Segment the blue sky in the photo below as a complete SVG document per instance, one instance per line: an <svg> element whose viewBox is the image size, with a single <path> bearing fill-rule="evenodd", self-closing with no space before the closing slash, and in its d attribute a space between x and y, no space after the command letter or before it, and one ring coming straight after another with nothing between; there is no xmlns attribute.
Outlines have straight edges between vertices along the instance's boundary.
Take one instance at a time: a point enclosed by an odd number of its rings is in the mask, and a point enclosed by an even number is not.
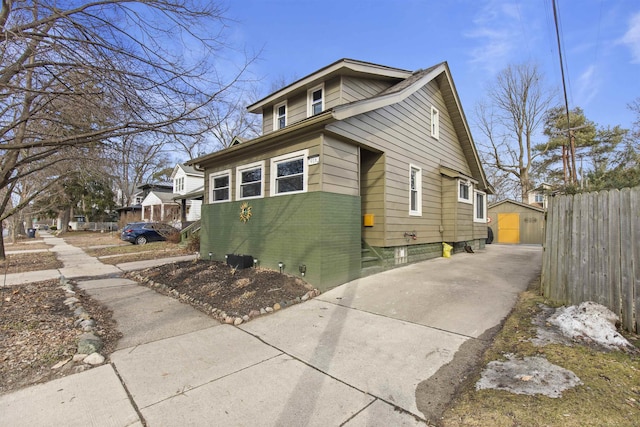
<svg viewBox="0 0 640 427"><path fill-rule="evenodd" d="M272 82L284 79L289 83L341 58L351 58L411 70L425 68L443 61L448 62L467 117L471 123L475 104L486 95L486 87L500 70L510 64L532 61L538 63L548 85L561 90L561 80L551 0L231 0L227 3L232 42L252 50L262 50L261 57L252 70L263 79L261 94L266 95ZM640 95L640 0L557 0L570 106L583 108L588 118L603 126L620 124L628 129L635 117L625 106Z"/></svg>

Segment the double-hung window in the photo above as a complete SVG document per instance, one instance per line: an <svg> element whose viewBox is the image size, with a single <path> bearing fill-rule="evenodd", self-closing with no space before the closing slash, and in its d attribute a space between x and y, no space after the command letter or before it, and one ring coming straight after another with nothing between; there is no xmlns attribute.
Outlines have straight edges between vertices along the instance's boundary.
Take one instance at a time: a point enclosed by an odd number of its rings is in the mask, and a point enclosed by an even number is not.
<svg viewBox="0 0 640 427"><path fill-rule="evenodd" d="M471 191L472 187L470 181L466 180L458 179L458 201L460 202L472 204L473 202L471 198Z"/></svg>
<svg viewBox="0 0 640 427"><path fill-rule="evenodd" d="M440 123L439 112L435 107L431 106L431 136L435 138L435 139L439 139L439 125Z"/></svg>
<svg viewBox="0 0 640 427"><path fill-rule="evenodd" d="M299 193L307 191L307 179L306 160L308 156L308 149L273 158L271 161L271 195L275 196L277 195Z"/></svg>
<svg viewBox="0 0 640 427"><path fill-rule="evenodd" d="M179 193L183 191L184 191L184 177L179 177L174 180L174 193Z"/></svg>
<svg viewBox="0 0 640 427"><path fill-rule="evenodd" d="M421 168L410 164L410 193L409 197L410 201L410 205L409 214L413 216L422 216L422 175Z"/></svg>
<svg viewBox="0 0 640 427"><path fill-rule="evenodd" d="M311 89L307 91L308 101L308 116L310 117L316 115L320 113L324 110L324 85L320 85Z"/></svg>
<svg viewBox="0 0 640 427"><path fill-rule="evenodd" d="M228 201L230 200L230 177L231 175L230 170L220 172L210 175L210 203L216 203Z"/></svg>
<svg viewBox="0 0 640 427"><path fill-rule="evenodd" d="M238 200L243 199L258 198L263 197L264 189L264 162L258 162L238 167L236 171L236 192Z"/></svg>
<svg viewBox="0 0 640 427"><path fill-rule="evenodd" d="M274 130L278 130L284 128L287 124L286 113L287 115L287 103L286 102L279 104L274 107Z"/></svg>
<svg viewBox="0 0 640 427"><path fill-rule="evenodd" d="M486 208L486 193L478 191L474 191L474 222L486 222L487 215Z"/></svg>

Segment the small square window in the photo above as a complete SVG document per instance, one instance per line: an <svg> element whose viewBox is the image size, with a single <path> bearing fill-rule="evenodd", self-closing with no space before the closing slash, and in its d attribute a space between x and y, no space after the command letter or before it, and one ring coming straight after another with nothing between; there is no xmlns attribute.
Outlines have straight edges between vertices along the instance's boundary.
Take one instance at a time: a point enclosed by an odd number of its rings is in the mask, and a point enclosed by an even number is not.
<svg viewBox="0 0 640 427"><path fill-rule="evenodd" d="M210 203L216 203L228 201L230 200L230 170L229 170L210 176Z"/></svg>
<svg viewBox="0 0 640 427"><path fill-rule="evenodd" d="M439 139L439 112L436 108L432 106L431 109L431 136L437 139Z"/></svg>
<svg viewBox="0 0 640 427"><path fill-rule="evenodd" d="M249 165L242 166L236 170L236 181L237 179L236 187L237 199L241 199L258 198L263 196L264 182L264 176L263 172L264 166L264 162L260 162Z"/></svg>

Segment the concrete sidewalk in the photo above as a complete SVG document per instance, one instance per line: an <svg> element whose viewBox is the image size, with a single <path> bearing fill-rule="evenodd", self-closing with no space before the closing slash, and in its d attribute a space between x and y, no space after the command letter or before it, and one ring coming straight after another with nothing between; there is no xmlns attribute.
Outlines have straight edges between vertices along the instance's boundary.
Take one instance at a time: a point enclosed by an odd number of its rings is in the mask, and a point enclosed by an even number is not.
<svg viewBox="0 0 640 427"><path fill-rule="evenodd" d="M122 263L115 265L104 264L94 257L88 255L81 249L66 243L63 238L56 237L45 231L39 231L45 243L53 247L49 249L39 249L19 252L24 253L37 253L45 251L52 251L58 260L63 263L63 267L59 269L33 271L3 275L0 284L6 286L11 286L48 280L56 279L61 276L70 279L101 276L118 275L124 272L139 270L168 263L195 259L197 255L189 255L167 258Z"/></svg>
<svg viewBox="0 0 640 427"><path fill-rule="evenodd" d="M185 425L352 426L379 425L407 426L426 425L422 401L430 396L419 387L454 357L461 346L499 324L512 308L518 294L540 273L541 247L489 245L485 250L422 262L360 279L336 288L315 299L254 320L239 327L220 324L188 306L120 278L82 280L78 285L112 309L124 336L108 365L0 397L0 425L114 425L181 426Z"/></svg>

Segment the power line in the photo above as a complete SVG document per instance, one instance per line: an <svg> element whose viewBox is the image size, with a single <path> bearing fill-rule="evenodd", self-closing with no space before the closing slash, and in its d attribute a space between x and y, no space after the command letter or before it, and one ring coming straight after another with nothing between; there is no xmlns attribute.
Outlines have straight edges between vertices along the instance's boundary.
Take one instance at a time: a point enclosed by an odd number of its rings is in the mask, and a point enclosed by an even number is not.
<svg viewBox="0 0 640 427"><path fill-rule="evenodd" d="M560 37L557 8L555 0L552 0L553 13L556 32L559 59L561 72L567 122L567 129L569 130L568 141L568 146L563 146L563 166L565 185L567 182L567 172L569 172L569 182L574 183L576 175L575 156L575 148L573 136L571 130L569 107L565 78L564 67ZM570 157L570 162L568 157Z"/></svg>

